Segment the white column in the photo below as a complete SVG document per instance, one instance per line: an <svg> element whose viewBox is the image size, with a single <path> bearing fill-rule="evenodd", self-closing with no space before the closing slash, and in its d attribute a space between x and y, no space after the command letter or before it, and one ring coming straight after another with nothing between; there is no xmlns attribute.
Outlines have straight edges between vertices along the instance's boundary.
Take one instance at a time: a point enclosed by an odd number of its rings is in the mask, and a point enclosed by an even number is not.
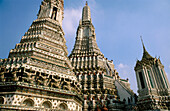
<svg viewBox="0 0 170 111"><path fill-rule="evenodd" d="M152 80L154 81L152 81L154 85L154 88L158 89L158 88L155 76L152 68L150 69L150 73L152 77Z"/></svg>
<svg viewBox="0 0 170 111"><path fill-rule="evenodd" d="M139 71L136 71L136 76L137 80L138 88L140 91L142 89L141 84L141 82L139 78Z"/></svg>
<svg viewBox="0 0 170 111"><path fill-rule="evenodd" d="M153 88L151 86L150 80L148 74L147 68L145 66L144 69L143 69L145 73L144 75L145 75L147 82L146 80L147 86L148 90L149 89Z"/></svg>
<svg viewBox="0 0 170 111"><path fill-rule="evenodd" d="M148 74L145 73L145 69L146 68L142 69L142 73L145 86L146 89L146 87L149 88L148 81L148 79L146 75Z"/></svg>
<svg viewBox="0 0 170 111"><path fill-rule="evenodd" d="M166 80L167 82L168 88L170 88L170 85L168 80L167 75L164 69L162 69L163 72Z"/></svg>
<svg viewBox="0 0 170 111"><path fill-rule="evenodd" d="M167 82L169 82L166 80L166 78L164 80L165 74L163 70L161 71L161 69L160 66L158 66L158 71L159 71L160 75L162 77L162 80L163 80L164 86L166 88L168 87L168 83ZM163 74L162 74L162 71L163 71ZM163 76L164 76L164 77ZM167 83L167 84L166 83Z"/></svg>

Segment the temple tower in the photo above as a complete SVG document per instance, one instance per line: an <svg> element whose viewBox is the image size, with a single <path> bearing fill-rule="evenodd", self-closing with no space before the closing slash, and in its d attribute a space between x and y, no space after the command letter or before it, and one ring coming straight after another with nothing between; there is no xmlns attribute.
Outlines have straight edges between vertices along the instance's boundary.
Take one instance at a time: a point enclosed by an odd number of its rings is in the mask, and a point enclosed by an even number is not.
<svg viewBox="0 0 170 111"><path fill-rule="evenodd" d="M168 79L163 66L160 60L160 58L153 58L147 51L142 40L143 48L143 56L141 61L138 60L136 64L135 69L138 86L138 94L139 92L138 105L140 110L166 110L170 109L170 100L169 102L170 94L170 87Z"/></svg>
<svg viewBox="0 0 170 111"><path fill-rule="evenodd" d="M86 1L86 4L83 9L82 14L82 19L80 20L79 25L77 29L76 39L74 47L69 57L71 61L72 67L73 65L73 70L78 79L82 86L82 92L84 95L84 99L83 110L86 111L91 111L98 110L100 109L104 111L110 109L110 111L113 110L122 110L124 106L124 102L121 102L119 97L117 93L117 90L115 86L115 80L119 77L118 74L114 68L114 65L112 59L111 61L104 57L96 43L96 38L95 29L92 23L90 8Z"/></svg>
<svg viewBox="0 0 170 111"><path fill-rule="evenodd" d="M67 56L68 52L67 53L66 41L64 37L64 33L62 28L62 24L64 7L64 0L43 0L39 10L38 17L32 24L21 40L20 43L16 44L15 48L11 50L7 59L0 59L0 109L23 110L65 110L69 111L73 110L80 111L82 110L82 101L80 85L77 80L73 73L71 64Z"/></svg>

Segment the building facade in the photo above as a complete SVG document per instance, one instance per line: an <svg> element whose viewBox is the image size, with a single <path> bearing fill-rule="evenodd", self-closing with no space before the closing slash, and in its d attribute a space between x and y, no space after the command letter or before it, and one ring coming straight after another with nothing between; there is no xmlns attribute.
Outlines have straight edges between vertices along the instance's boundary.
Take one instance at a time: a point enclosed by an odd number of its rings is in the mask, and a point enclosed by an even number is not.
<svg viewBox="0 0 170 111"><path fill-rule="evenodd" d="M138 86L138 93L139 93L137 105L140 110L164 110L168 111L170 108L170 87L169 82L167 78L167 76L164 70L164 66L162 64L160 60L160 58L153 58L147 51L144 45L143 43L143 45L143 56L141 61L138 60L136 64L135 69ZM142 44L143 42L142 40Z"/></svg>
<svg viewBox="0 0 170 111"><path fill-rule="evenodd" d="M67 56L68 52L67 53L66 41L64 37L64 33L62 28L62 24L64 7L64 0L43 0L39 10L38 17L32 24L21 40L20 43L16 44L15 48L11 50L7 59L0 59L0 110L31 110L42 111L46 110L63 111L82 111L82 107L83 99L81 96L81 86L78 81L72 70L71 64Z"/></svg>
<svg viewBox="0 0 170 111"><path fill-rule="evenodd" d="M128 111L137 110L141 111L146 110L170 110L170 85L160 59L154 58L148 53L143 44L143 56L141 61L138 60L136 64L135 69L138 86L138 91L139 95L138 100L136 95L130 88L130 84L128 79L122 79L114 67L113 60L108 60L100 50L97 44L96 39L95 29L92 22L90 8L87 3L83 8L82 14L82 18L77 29L75 45L69 57L67 57L68 53L63 29L62 28L62 23L64 16L64 0L43 0L39 10L37 19L32 24L21 40L20 43L16 44L15 48L10 51L7 59L0 59L0 110L4 111L9 110L16 111L20 110L43 111L45 110L50 111L121 111Z"/></svg>

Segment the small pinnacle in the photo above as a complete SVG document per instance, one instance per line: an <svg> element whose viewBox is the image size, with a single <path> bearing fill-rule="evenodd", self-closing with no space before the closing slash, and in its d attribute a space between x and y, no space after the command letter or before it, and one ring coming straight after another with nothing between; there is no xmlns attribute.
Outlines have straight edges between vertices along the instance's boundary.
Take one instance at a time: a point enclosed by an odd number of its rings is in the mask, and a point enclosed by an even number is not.
<svg viewBox="0 0 170 111"><path fill-rule="evenodd" d="M88 3L86 0L86 5L87 7Z"/></svg>

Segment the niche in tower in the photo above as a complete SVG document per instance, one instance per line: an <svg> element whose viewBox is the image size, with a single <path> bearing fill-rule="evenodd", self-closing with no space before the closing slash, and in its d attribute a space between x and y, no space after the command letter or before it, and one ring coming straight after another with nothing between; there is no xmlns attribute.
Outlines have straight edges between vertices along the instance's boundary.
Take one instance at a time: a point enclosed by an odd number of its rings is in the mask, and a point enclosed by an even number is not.
<svg viewBox="0 0 170 111"><path fill-rule="evenodd" d="M57 14L57 8L55 7L54 6L51 18L52 19L56 20Z"/></svg>
<svg viewBox="0 0 170 111"><path fill-rule="evenodd" d="M145 87L144 80L142 74L142 72L139 72L139 77L141 84L143 90Z"/></svg>

